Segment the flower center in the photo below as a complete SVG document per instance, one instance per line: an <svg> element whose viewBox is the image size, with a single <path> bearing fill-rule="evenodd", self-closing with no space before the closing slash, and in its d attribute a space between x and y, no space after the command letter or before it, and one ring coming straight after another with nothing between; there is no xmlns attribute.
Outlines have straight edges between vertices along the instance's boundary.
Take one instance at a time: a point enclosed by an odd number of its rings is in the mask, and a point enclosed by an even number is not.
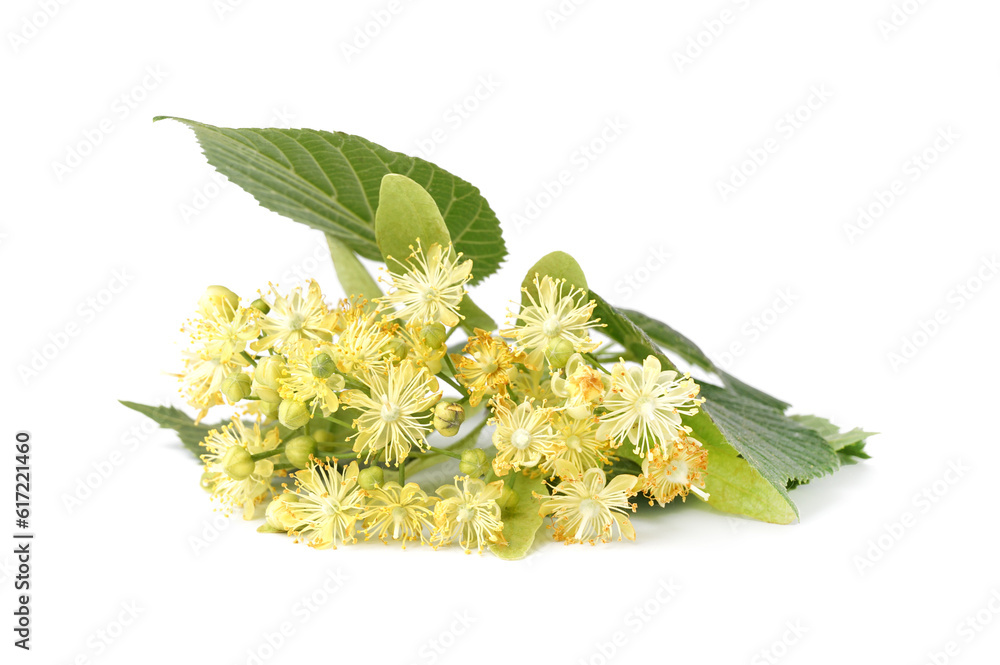
<svg viewBox="0 0 1000 665"><path fill-rule="evenodd" d="M512 433L511 438L511 442L514 447L519 450L524 450L532 443L532 437L529 431L523 428L519 428Z"/></svg>
<svg viewBox="0 0 1000 665"><path fill-rule="evenodd" d="M392 510L391 514L393 521L396 525L402 524L406 520L407 512L405 508L401 506L398 506Z"/></svg>
<svg viewBox="0 0 1000 665"><path fill-rule="evenodd" d="M687 484L688 480L688 464L683 460L677 460L673 462L673 468L671 472L667 477L667 481L679 484Z"/></svg>
<svg viewBox="0 0 1000 665"><path fill-rule="evenodd" d="M636 403L636 409L640 416L648 419L654 415L656 404L656 399L650 396L646 396L639 399Z"/></svg>
<svg viewBox="0 0 1000 665"><path fill-rule="evenodd" d="M297 331L302 329L305 317L300 313L294 311L288 319L288 326L289 330Z"/></svg>
<svg viewBox="0 0 1000 665"><path fill-rule="evenodd" d="M574 451L578 452L582 452L581 438L576 435L571 435L566 438L565 444L566 442L567 447Z"/></svg>
<svg viewBox="0 0 1000 665"><path fill-rule="evenodd" d="M543 334L549 337L555 337L559 336L563 329L562 323L560 322L559 318L553 315L546 319L542 325L542 330Z"/></svg>
<svg viewBox="0 0 1000 665"><path fill-rule="evenodd" d="M338 502L331 499L327 499L324 503L322 507L322 511L325 516L332 516L337 515L340 511L340 505Z"/></svg>
<svg viewBox="0 0 1000 665"><path fill-rule="evenodd" d="M590 498L582 500L579 507L580 514L586 519L589 520L596 518L601 512L601 505L597 500Z"/></svg>
<svg viewBox="0 0 1000 665"><path fill-rule="evenodd" d="M473 511L467 507L463 507L458 511L457 518L458 522L469 522L473 520L474 516L474 511Z"/></svg>
<svg viewBox="0 0 1000 665"><path fill-rule="evenodd" d="M401 410L399 406L391 402L386 401L382 406L380 415L382 420L387 423L392 423L399 419L401 414Z"/></svg>
<svg viewBox="0 0 1000 665"><path fill-rule="evenodd" d="M421 292L420 297L423 302L427 303L432 302L438 299L438 294L436 289L432 287L427 287Z"/></svg>

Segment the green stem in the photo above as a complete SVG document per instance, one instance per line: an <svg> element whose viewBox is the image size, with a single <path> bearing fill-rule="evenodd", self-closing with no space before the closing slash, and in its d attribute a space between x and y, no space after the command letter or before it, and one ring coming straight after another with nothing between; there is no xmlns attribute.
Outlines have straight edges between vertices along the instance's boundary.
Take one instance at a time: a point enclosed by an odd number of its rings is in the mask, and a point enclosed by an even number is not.
<svg viewBox="0 0 1000 665"><path fill-rule="evenodd" d="M284 442L272 450L266 451L251 455L251 458L254 462L269 458L274 456L279 455L284 452L285 446Z"/></svg>
<svg viewBox="0 0 1000 665"><path fill-rule="evenodd" d="M401 487L405 486L406 482L406 464L405 459L404 461L400 461L399 465L398 478L398 482Z"/></svg>
<svg viewBox="0 0 1000 665"><path fill-rule="evenodd" d="M241 356L249 362L255 367L257 366L257 362L256 361L250 354L245 351L241 351Z"/></svg>
<svg viewBox="0 0 1000 665"><path fill-rule="evenodd" d="M477 441L479 432L488 424L488 418L484 418L471 430L458 441L444 449L435 449L420 456L411 463L409 469L411 474L427 469L444 462L450 457L446 453L453 453L471 447Z"/></svg>
<svg viewBox="0 0 1000 665"><path fill-rule="evenodd" d="M332 416L326 416L325 418L330 421L335 423L346 427L353 430L353 423L348 423Z"/></svg>
<svg viewBox="0 0 1000 665"><path fill-rule="evenodd" d="M606 373L611 374L592 353L585 353L584 357L594 363L597 367L597 368Z"/></svg>
<svg viewBox="0 0 1000 665"><path fill-rule="evenodd" d="M456 452L445 449L438 448L433 446L428 446L427 448L428 450L440 455L444 455L452 458L460 460L462 459L462 455Z"/></svg>

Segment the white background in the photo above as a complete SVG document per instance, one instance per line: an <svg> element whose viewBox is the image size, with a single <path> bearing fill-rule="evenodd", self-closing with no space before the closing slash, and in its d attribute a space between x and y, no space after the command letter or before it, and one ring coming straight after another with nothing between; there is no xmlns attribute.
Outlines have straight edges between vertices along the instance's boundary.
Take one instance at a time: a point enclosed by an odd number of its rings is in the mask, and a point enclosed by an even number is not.
<svg viewBox="0 0 1000 665"><path fill-rule="evenodd" d="M12 648L12 556L2 547L4 663L247 662L252 651L281 663L363 657L394 663L539 662L822 663L993 663L1000 639L996 490L997 306L997 175L1000 5L985 1L907 3L890 33L891 0L585 3L555 22L552 2L219 2L7 1L3 13L3 208L0 249L4 298L3 469L12 466L14 431L33 435L33 651ZM288 286L314 275L332 299L341 295L319 233L268 212L235 186L217 187L189 129L150 119L166 113L226 126L296 126L353 132L396 150L423 154L480 187L503 222L511 258L476 293L477 302L501 318L526 268L545 252L562 248L579 258L595 291L672 323L740 377L811 412L882 433L870 442L871 460L794 491L802 523L778 527L725 516L694 503L637 517L638 542L590 548L543 543L525 562L368 544L322 553L220 518L198 485L200 470L169 432L154 430L115 400L180 404L170 372L179 369L180 327L206 285L220 282L247 296L271 280ZM725 201L718 184L767 145L768 158ZM359 53L345 54L360 29L391 7L398 10ZM880 216L851 238L859 207L875 208L897 179L897 193ZM571 183L551 199L544 188L565 169ZM344 579L334 594L316 591L331 574ZM2 506L4 539L14 530L10 504ZM12 502L12 472L4 471L4 501ZM61 176L70 151L88 153ZM906 339L920 347L894 364ZM783 292L792 305L771 311Z"/></svg>

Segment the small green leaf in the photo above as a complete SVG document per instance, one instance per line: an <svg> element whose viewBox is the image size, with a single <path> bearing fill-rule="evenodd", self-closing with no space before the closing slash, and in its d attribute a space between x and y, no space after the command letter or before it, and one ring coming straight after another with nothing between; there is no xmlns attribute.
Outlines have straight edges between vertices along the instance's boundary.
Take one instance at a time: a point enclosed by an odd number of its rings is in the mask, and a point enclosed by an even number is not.
<svg viewBox="0 0 1000 665"><path fill-rule="evenodd" d="M504 526L503 534L507 545L489 545L489 549L498 557L508 560L518 560L526 556L544 519L539 513L541 503L539 499L534 498L533 493L547 496L548 490L542 478L531 478L517 474L512 488L518 497L518 502L514 507L504 511L502 515Z"/></svg>
<svg viewBox="0 0 1000 665"><path fill-rule="evenodd" d="M150 418L162 428L171 429L177 432L183 445L200 461L200 457L205 451L200 445L211 429L221 427L223 423L215 426L208 426L195 423L191 417L174 407L158 406L152 406L121 400L121 404Z"/></svg>
<svg viewBox="0 0 1000 665"><path fill-rule="evenodd" d="M222 128L181 118L171 118L192 128L210 164L230 180L250 193L263 207L334 236L361 257L372 260L382 260L375 238L375 217L383 177L388 174L405 175L427 190L441 212L456 249L474 261L472 285L496 272L507 253L497 217L477 188L430 162L392 151L358 136L343 133L301 129Z"/></svg>
<svg viewBox="0 0 1000 665"><path fill-rule="evenodd" d="M801 424L818 432L838 454L843 464L850 464L855 463L860 459L869 459L870 457L865 450L867 439L878 433L865 431L860 428L855 428L847 432L841 432L839 428L830 421L822 417L811 415L794 415L790 417Z"/></svg>
<svg viewBox="0 0 1000 665"><path fill-rule="evenodd" d="M461 321L461 326L468 334L472 335L477 328L487 331L491 331L497 328L495 321L484 311L477 306L467 293L463 299L459 307L460 312L465 318Z"/></svg>
<svg viewBox="0 0 1000 665"><path fill-rule="evenodd" d="M542 257L528 270L522 282L522 287L534 291L533 282L536 275L541 276L547 275L555 279L565 279L569 285L586 290L588 286L584 271L577 261L570 254L560 251L554 251Z"/></svg>
<svg viewBox="0 0 1000 665"><path fill-rule="evenodd" d="M375 216L375 233L376 241L388 267L394 271L406 270L406 261L416 246L419 239L425 252L435 242L445 249L451 242L448 229L433 197L421 186L406 176L388 173L382 178L379 202Z"/></svg>
<svg viewBox="0 0 1000 665"><path fill-rule="evenodd" d="M378 284L354 253L346 245L327 233L327 242L338 278L347 296L360 295L369 301L369 307L373 309L375 300L383 295Z"/></svg>

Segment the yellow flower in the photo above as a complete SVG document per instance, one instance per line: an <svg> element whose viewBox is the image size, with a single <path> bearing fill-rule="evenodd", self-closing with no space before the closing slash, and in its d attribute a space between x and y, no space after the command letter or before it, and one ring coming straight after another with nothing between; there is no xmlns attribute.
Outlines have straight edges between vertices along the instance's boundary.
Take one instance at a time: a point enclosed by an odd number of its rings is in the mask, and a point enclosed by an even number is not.
<svg viewBox="0 0 1000 665"><path fill-rule="evenodd" d="M502 395L507 395L507 386L511 381L511 374L515 372L514 364L524 360L523 355L513 350L507 343L485 331L477 328L464 349L465 355L452 355L457 371L456 378L468 389L470 396L469 404L475 408L484 397L498 392Z"/></svg>
<svg viewBox="0 0 1000 665"><path fill-rule="evenodd" d="M594 350L599 344L592 341L588 331L599 326L599 320L590 320L597 302L584 302L585 293L582 289L567 287L565 279L556 280L547 275L541 278L537 275L532 279L538 298L527 288L523 289L530 304L521 308L513 327L502 332L503 336L516 338L519 348L527 352L526 365L533 369L542 369L546 350L560 340L568 341L576 351L583 353Z"/></svg>
<svg viewBox="0 0 1000 665"><path fill-rule="evenodd" d="M272 348L283 349L288 345L300 339L308 339L320 341L329 341L332 337L332 329L336 322L336 314L331 312L324 301L319 285L315 280L309 280L307 294L303 296L301 287L295 287L286 298L278 292L275 285L271 284L270 288L273 301L270 305L270 311L260 321L261 328L265 336L250 346L256 351Z"/></svg>
<svg viewBox="0 0 1000 665"><path fill-rule="evenodd" d="M342 329L337 339L331 346L332 357L341 372L349 376L355 376L366 383L370 376L384 370L387 363L387 355L391 352L390 343L393 338L391 324L384 325L376 319L376 315L366 313L362 307L354 307L341 314Z"/></svg>
<svg viewBox="0 0 1000 665"><path fill-rule="evenodd" d="M181 392L192 407L200 409L195 421L196 425L207 413L211 407L223 403L221 388L223 380L232 373L240 370L249 364L242 356L234 355L226 359L204 353L186 352L184 359L184 370L176 375L181 381Z"/></svg>
<svg viewBox="0 0 1000 665"><path fill-rule="evenodd" d="M609 463L610 446L607 440L601 440L597 435L597 418L578 419L564 414L557 414L554 426L557 437L552 450L543 460L541 468L550 476L554 474L560 469L565 469L565 465L559 462L567 462L577 468L584 469L601 466Z"/></svg>
<svg viewBox="0 0 1000 665"><path fill-rule="evenodd" d="M704 483L704 474L707 468L708 454L696 440L689 438L685 438L670 445L667 456L660 448L654 448L650 457L645 460L642 465L643 474L640 478L642 489L650 498L650 506L656 501L661 507L678 496L685 500L689 491L708 501L709 495L703 491Z"/></svg>
<svg viewBox="0 0 1000 665"><path fill-rule="evenodd" d="M419 366L426 367L431 374L439 374L442 368L442 361L447 351L446 344L434 347L427 344L421 332L421 327L409 324L404 327L395 327L396 339L402 342L401 346L406 352L405 358L410 360Z"/></svg>
<svg viewBox="0 0 1000 665"><path fill-rule="evenodd" d="M580 354L573 354L568 361L565 368L565 379L560 374L552 377L552 391L559 397L565 400L563 405L567 413L575 418L582 419L592 416L594 406L600 403L611 384L611 377L587 365Z"/></svg>
<svg viewBox="0 0 1000 665"><path fill-rule="evenodd" d="M389 365L380 372L370 375L368 383L370 394L360 390L349 390L342 395L344 407L361 411L353 425L358 429L353 448L356 453L367 452L366 461L383 453L387 463L398 465L409 453L412 447L422 448L427 434L432 430L432 414L430 410L440 399L442 395L436 378L410 361L404 361L398 365Z"/></svg>
<svg viewBox="0 0 1000 665"><path fill-rule="evenodd" d="M380 305L397 309L394 314L408 322L427 323L439 322L447 326L457 326L462 317L457 310L466 292L465 283L471 278L472 260L460 261L462 254L456 253L450 244L446 249L437 243L432 244L425 253L418 239L416 248L406 261L408 268L405 272L390 272L394 289L380 300Z"/></svg>
<svg viewBox="0 0 1000 665"><path fill-rule="evenodd" d="M260 328L258 320L260 312L252 308L227 309L220 306L219 308L209 308L204 310L203 317L190 321L189 328L192 341L201 346L205 355L226 361L246 350L247 344L259 336Z"/></svg>
<svg viewBox="0 0 1000 665"><path fill-rule="evenodd" d="M367 508L361 516L366 522L366 540L375 535L384 543L389 538L402 541L405 546L406 541L424 541L423 535L425 526L429 532L434 528L433 517L433 507L435 500L428 497L418 484L411 482L402 487L397 483L391 481L370 491Z"/></svg>
<svg viewBox="0 0 1000 665"><path fill-rule="evenodd" d="M492 440L498 451L493 461L494 472L499 476L506 475L507 471L537 466L544 456L551 453L556 443L557 438L551 427L551 409L543 408L535 408L529 399L511 408L514 403L502 398L495 398L491 403L494 415L491 422L496 425Z"/></svg>
<svg viewBox="0 0 1000 665"><path fill-rule="evenodd" d="M497 502L503 492L503 481L496 481L488 485L481 480L456 476L454 485L446 485L438 488L437 493L442 499L434 509L435 529L431 538L436 546L453 542L457 539L468 554L475 548L480 552L489 543L504 544L501 510Z"/></svg>
<svg viewBox="0 0 1000 665"><path fill-rule="evenodd" d="M249 475L239 474L234 478L226 468L226 462L231 458L233 446L241 448L251 455L272 450L279 444L278 430L274 427L262 436L258 420L249 430L237 414L230 424L219 430L211 430L205 440L200 444L206 451L201 457L205 464L205 477L213 492L213 498L219 500L224 506L223 510L229 515L234 508L243 508L245 520L252 519L256 505L270 494L273 463L268 459L257 460L249 470Z"/></svg>
<svg viewBox="0 0 1000 665"><path fill-rule="evenodd" d="M607 411L601 417L600 437L612 439L617 447L627 438L632 442L635 454L645 456L655 447L659 446L666 452L670 444L691 431L682 424L681 415L695 415L702 400L696 398L701 388L687 375L679 379L676 371L661 371L661 362L654 356L648 356L641 367L626 367L623 361L614 365L610 391L603 404Z"/></svg>
<svg viewBox="0 0 1000 665"><path fill-rule="evenodd" d="M553 516L554 526L554 538L567 543L608 542L617 528L618 539L635 540L635 532L625 511L636 509L627 501L638 478L631 475L617 475L609 483L603 470L596 468L589 469L581 475L579 469L561 462L565 466L558 474L565 479L555 487L551 496L540 496L542 503L540 514Z"/></svg>
<svg viewBox="0 0 1000 665"><path fill-rule="evenodd" d="M319 549L335 549L342 544L356 542L355 527L363 508L364 496L357 483L358 473L358 463L354 461L341 471L334 460L330 463L314 460L313 465L294 474L296 489L290 492L297 497L290 509L295 519L290 532L310 546Z"/></svg>
<svg viewBox="0 0 1000 665"><path fill-rule="evenodd" d="M286 366L287 376L279 379L279 393L282 399L290 399L307 404L311 399L310 411L313 415L319 408L326 417L339 409L340 400L337 394L345 389L345 380L343 376L333 372L331 367L326 377L318 376L314 370L314 360L326 358L332 366L333 362L330 358L331 347L306 340L298 340L290 349ZM327 373L320 370L320 374Z"/></svg>

